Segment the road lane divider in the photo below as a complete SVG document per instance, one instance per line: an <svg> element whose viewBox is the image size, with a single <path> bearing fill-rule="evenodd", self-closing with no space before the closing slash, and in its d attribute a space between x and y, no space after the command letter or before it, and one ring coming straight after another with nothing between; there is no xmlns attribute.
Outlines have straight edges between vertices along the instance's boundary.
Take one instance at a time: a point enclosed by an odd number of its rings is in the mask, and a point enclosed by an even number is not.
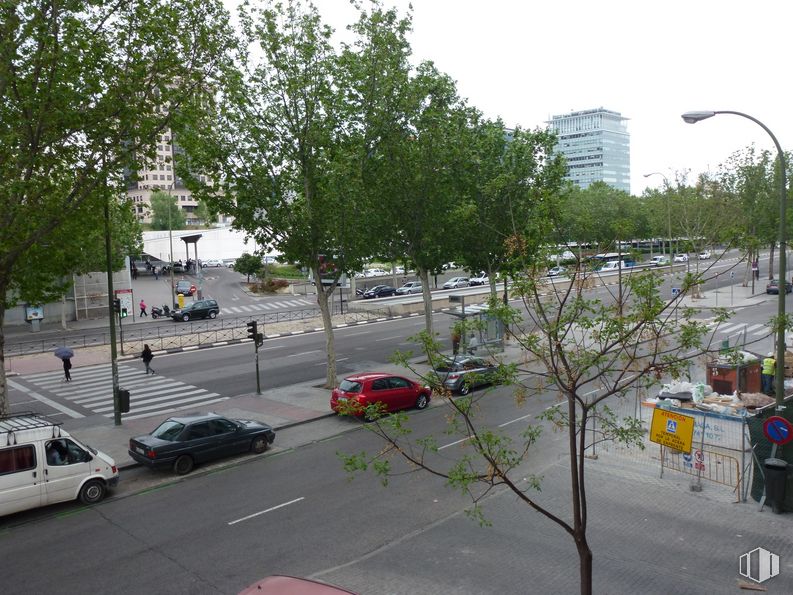
<svg viewBox="0 0 793 595"><path fill-rule="evenodd" d="M305 497L301 497L272 507L252 514L233 521L226 523L230 526L276 510L296 503L301 501L305 499Z"/></svg>

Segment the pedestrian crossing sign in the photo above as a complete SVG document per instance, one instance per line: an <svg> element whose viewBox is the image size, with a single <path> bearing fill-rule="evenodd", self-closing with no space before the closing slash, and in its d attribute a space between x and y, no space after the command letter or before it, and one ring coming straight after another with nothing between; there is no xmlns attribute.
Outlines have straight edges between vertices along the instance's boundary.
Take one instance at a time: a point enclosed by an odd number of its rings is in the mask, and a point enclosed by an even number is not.
<svg viewBox="0 0 793 595"><path fill-rule="evenodd" d="M649 437L651 441L685 453L690 453L692 449L694 426L694 417L665 409L654 408Z"/></svg>

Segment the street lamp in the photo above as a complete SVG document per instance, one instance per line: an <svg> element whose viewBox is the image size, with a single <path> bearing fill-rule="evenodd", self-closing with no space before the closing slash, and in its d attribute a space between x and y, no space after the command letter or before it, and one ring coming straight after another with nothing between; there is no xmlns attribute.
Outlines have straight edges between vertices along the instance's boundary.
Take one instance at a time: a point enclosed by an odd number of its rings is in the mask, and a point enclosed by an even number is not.
<svg viewBox="0 0 793 595"><path fill-rule="evenodd" d="M672 258L671 244L672 240L671 229L671 221L670 198L668 192L666 198L667 211L668 233L668 243L667 245L669 250L670 262ZM653 175L660 175L664 180L668 191L671 190L671 186L667 177L667 176L660 172L652 172L643 175L647 178Z"/></svg>
<svg viewBox="0 0 793 595"><path fill-rule="evenodd" d="M742 112L722 110L723 111L693 111L682 114L682 118L686 123L693 124L719 114L730 114L740 116L750 120L764 129L772 139L778 152L780 175L779 220L778 240L779 244L779 266L778 281L780 289L778 296L778 308L776 336L776 358L775 379L776 411L784 410L784 368L786 313L785 306L786 240L786 167L783 151L777 139L770 129L757 119Z"/></svg>

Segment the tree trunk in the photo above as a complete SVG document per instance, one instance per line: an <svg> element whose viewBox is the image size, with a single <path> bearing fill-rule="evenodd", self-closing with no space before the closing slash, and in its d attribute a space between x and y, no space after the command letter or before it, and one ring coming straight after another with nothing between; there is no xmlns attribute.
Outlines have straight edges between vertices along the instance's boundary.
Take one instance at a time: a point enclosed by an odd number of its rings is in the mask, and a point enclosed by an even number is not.
<svg viewBox="0 0 793 595"><path fill-rule="evenodd" d="M336 387L337 380L336 369L335 343L330 310L330 300L333 294L335 288L335 284L330 285L326 288L322 283L319 268L318 266L313 269L314 278L317 282L317 301L321 314L326 341L327 366L326 381L325 388L331 389Z"/></svg>
<svg viewBox="0 0 793 595"><path fill-rule="evenodd" d="M432 304L431 293L429 283L429 272L421 267L417 267L422 286L422 294L424 306L425 318L425 329L429 336L433 336L432 311Z"/></svg>
<svg viewBox="0 0 793 595"><path fill-rule="evenodd" d="M774 264L775 250L776 244L772 243L770 247L769 259L769 263L768 278L769 280L774 278ZM759 256L759 250L758 252L758 258Z"/></svg>
<svg viewBox="0 0 793 595"><path fill-rule="evenodd" d="M584 530L574 536L579 557L580 591L581 595L592 595L592 565L593 559L592 552L588 544Z"/></svg>
<svg viewBox="0 0 793 595"><path fill-rule="evenodd" d="M4 324L5 306L0 302L0 415L5 415L9 413L8 390L5 368L4 341ZM0 291L5 295L6 288L4 284L0 284Z"/></svg>
<svg viewBox="0 0 793 595"><path fill-rule="evenodd" d="M66 308L67 304L66 295L65 292L62 296L61 319L61 325L63 330L68 330L67 322L66 317Z"/></svg>

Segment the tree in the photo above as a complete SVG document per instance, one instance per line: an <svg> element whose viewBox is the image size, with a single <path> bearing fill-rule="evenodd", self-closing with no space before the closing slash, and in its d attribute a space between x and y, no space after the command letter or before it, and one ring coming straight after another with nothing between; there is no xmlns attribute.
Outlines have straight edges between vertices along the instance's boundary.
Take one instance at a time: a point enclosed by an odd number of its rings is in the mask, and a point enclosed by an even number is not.
<svg viewBox="0 0 793 595"><path fill-rule="evenodd" d="M154 230L163 230L184 229L185 225L185 216L184 212L179 206L176 197L164 191L158 190L153 193L151 197L151 205L152 215L151 228Z"/></svg>
<svg viewBox="0 0 793 595"><path fill-rule="evenodd" d="M247 253L243 253L234 263L234 270L243 274L247 275L247 282L250 282L250 275L259 275L263 269L263 264L261 258L258 256Z"/></svg>
<svg viewBox="0 0 793 595"><path fill-rule="evenodd" d="M408 25L374 3L369 14L359 8L360 20L353 28L359 40L339 55L330 44L331 30L323 24L315 7L294 0L286 3L267 2L264 9L242 8L243 49L236 59L242 68L227 71L214 119L199 127L183 129L181 139L187 149L183 163L176 163L196 194L221 211L234 214L236 227L249 233L259 244L277 249L290 261L298 262L310 269L314 279L327 278L328 284L317 283L317 297L326 337L327 387L336 386L336 358L329 302L341 273L360 269L366 259L372 256L375 211L362 182L377 136L371 129L380 121L389 120L378 111L386 107L394 85L384 65L407 50L403 35ZM222 192L189 175L192 170L208 174ZM246 52L251 45L261 48L260 55L252 56Z"/></svg>
<svg viewBox="0 0 793 595"><path fill-rule="evenodd" d="M529 420L516 439L505 430L486 425L488 405L493 399L486 391L453 399L436 374L423 375L422 381L431 385L447 409L444 439L467 444L466 452L448 464L436 456L439 447L434 436L414 437L406 413L384 415L373 405L363 413L376 421L366 427L380 436L386 445L376 453L339 453L346 470L351 473L372 470L385 484L393 474L405 475L405 469L393 467L394 457L407 460L413 472L425 470L446 480L448 486L469 495L473 504L470 515L486 525L486 514L479 504L487 494L500 487L512 491L517 501L536 511L571 535L579 554L580 593L591 594L593 554L587 537L588 517L586 481L586 437L592 435L590 424L597 420L597 436L593 441L618 440L641 448L642 432L640 420L619 417L607 404L635 387L647 387L664 374L679 376L688 370L687 351L701 349L705 326L691 319L692 311L685 311L682 323L674 323L671 306L659 297L660 279L650 271L627 280L635 296L620 313L617 304L590 298L567 287L551 298L544 295L537 268L525 270L526 280L516 284L528 315L492 299L489 312L508 324L532 364L500 363L494 377L497 384L511 384L518 405L547 392L557 393L560 402L541 416L545 422L566 433L571 496L569 517L554 513L560 495L541 492L541 477L527 476L522 465L542 436L543 424ZM440 346L430 334L423 333L417 338L432 365L441 364ZM410 368L410 354L402 353L396 358ZM676 340L672 344L667 335L674 331ZM683 292L690 290L690 284L684 284Z"/></svg>
<svg viewBox="0 0 793 595"><path fill-rule="evenodd" d="M208 80L229 41L227 32L230 28L221 3L216 0L131 1L120 3L87 3L79 0L51 1L21 0L0 5L0 414L8 411L7 386L5 381L2 328L5 310L21 300L37 302L60 293L65 270L57 251L83 232L103 228L101 202L106 196L103 186L119 188L122 170L139 170L140 160L153 158L157 136L167 129L174 109L187 113L199 106L188 101ZM67 228L74 236L64 235Z"/></svg>

